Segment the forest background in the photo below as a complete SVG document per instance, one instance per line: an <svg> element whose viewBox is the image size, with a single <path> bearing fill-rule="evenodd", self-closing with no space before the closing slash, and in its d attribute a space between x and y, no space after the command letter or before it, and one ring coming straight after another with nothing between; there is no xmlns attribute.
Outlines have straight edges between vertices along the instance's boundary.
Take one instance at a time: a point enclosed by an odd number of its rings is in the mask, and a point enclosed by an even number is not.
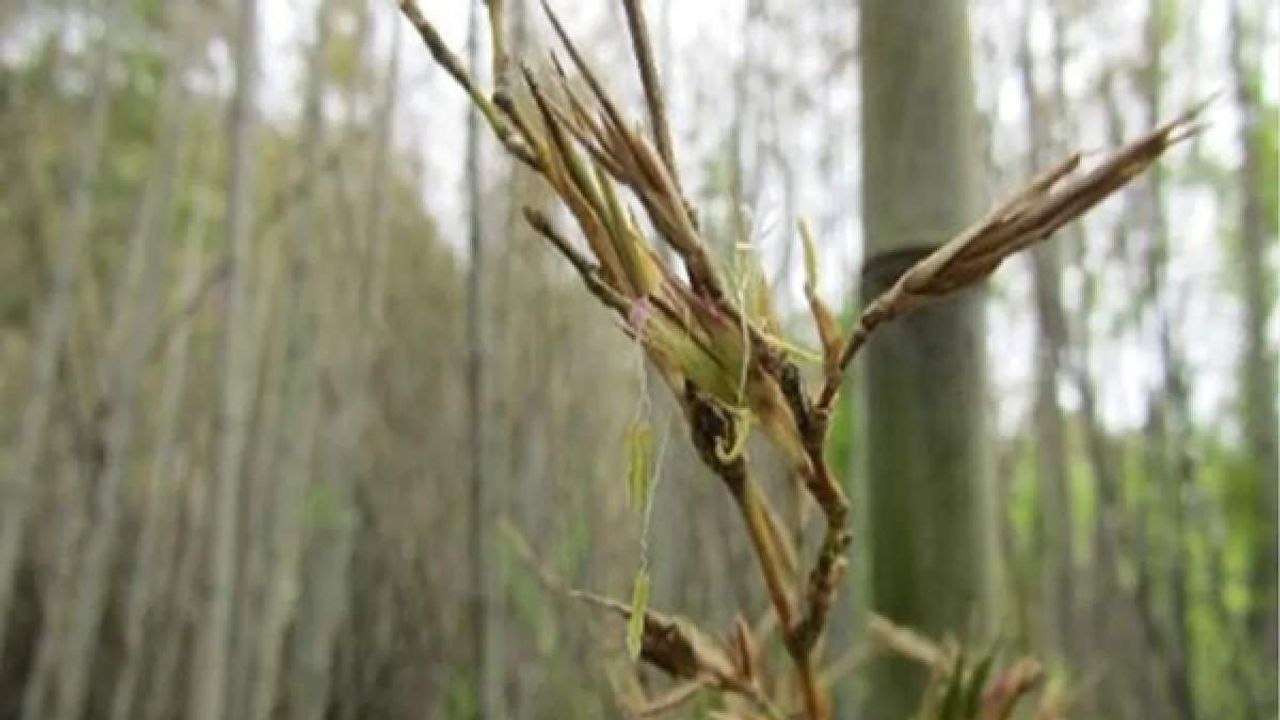
<svg viewBox="0 0 1280 720"><path fill-rule="evenodd" d="M564 599L545 579L625 598L646 547L654 605L727 629L735 609L767 607L738 518L689 445L673 405L651 387L640 354L519 215L522 205L550 205L546 188L503 156L390 1L8 0L0 15L0 499L0 718L604 717L620 715L639 679L625 653L623 624ZM1094 159L1211 95L1204 128L1115 198L1032 252L1006 263L973 306L979 363L958 363L945 383L981 392L935 395L916 418L980 417L980 448L963 473L985 541L972 572L990 586L981 619L951 634L1041 658L1074 717L1275 718L1277 414L1277 121L1280 9L1264 0L984 0L950 5L951 30L968 41L974 111L968 174L978 211L1075 149ZM821 297L845 319L860 307L869 189L863 87L912 67L871 63L857 1L654 3L648 9L686 191L725 258L745 227L791 338L816 348L806 315L804 257L794 224L804 215L816 230ZM886 415L858 370L832 429L832 457L854 506L851 564L829 634L841 717L858 717L877 677L864 620L875 600L886 548L937 542L939 519L971 507L875 515L879 462L867 452ZM555 3L574 38L635 109L643 106L620 11L610 3ZM655 427L654 508L648 533L627 506L626 432L638 412ZM471 3L422 4L462 57L486 58L488 37ZM538 6L507 0L513 54L548 46L549 30ZM805 510L780 471L766 490L799 518ZM950 590L943 576L913 591L918 604ZM928 151L930 139L906 135L890 141ZM706 717L716 700L705 696L684 711Z"/></svg>

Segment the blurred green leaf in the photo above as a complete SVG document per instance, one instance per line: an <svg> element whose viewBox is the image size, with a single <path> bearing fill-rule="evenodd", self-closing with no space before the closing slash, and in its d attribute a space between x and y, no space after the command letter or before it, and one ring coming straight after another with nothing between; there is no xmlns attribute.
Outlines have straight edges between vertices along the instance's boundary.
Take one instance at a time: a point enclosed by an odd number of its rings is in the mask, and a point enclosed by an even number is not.
<svg viewBox="0 0 1280 720"><path fill-rule="evenodd" d="M642 648L643 634L645 622L645 615L649 598L650 581L647 569L642 568L637 574L634 581L631 602L631 614L627 623L626 646L629 657L633 660L638 659Z"/></svg>
<svg viewBox="0 0 1280 720"><path fill-rule="evenodd" d="M643 514L647 505L649 480L651 473L652 431L648 421L638 420L628 430L626 442L627 452L627 486L629 506L637 513Z"/></svg>

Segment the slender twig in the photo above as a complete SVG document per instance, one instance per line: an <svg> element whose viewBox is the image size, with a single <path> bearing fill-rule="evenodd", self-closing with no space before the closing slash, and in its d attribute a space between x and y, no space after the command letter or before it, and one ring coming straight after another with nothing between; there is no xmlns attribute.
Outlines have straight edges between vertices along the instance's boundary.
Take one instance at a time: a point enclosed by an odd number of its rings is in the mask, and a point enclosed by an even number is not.
<svg viewBox="0 0 1280 720"><path fill-rule="evenodd" d="M607 306L624 315L629 311L631 305L626 298L611 287L600 277L599 268L588 260L583 254L573 247L565 237L557 231L549 219L541 212L533 208L524 207L525 218L536 231L550 241L555 248L574 266L587 288Z"/></svg>
<svg viewBox="0 0 1280 720"><path fill-rule="evenodd" d="M679 188L679 181L663 93L648 32L642 0L623 0L635 57L640 74L656 146L674 182Z"/></svg>
<svg viewBox="0 0 1280 720"><path fill-rule="evenodd" d="M514 132L497 107L478 86L459 58L449 49L434 27L423 15L413 0L398 0L402 13L410 22L418 33L434 59L468 94L472 102L485 118L497 138L512 155L533 169L538 169L537 159L526 145Z"/></svg>
<svg viewBox="0 0 1280 720"><path fill-rule="evenodd" d="M836 374L828 376L815 405L815 412L829 414L843 382L844 375L852 360L864 345L874 329L887 319L886 315L874 304L860 315L855 326L840 353Z"/></svg>
<svg viewBox="0 0 1280 720"><path fill-rule="evenodd" d="M645 718L663 715L676 709L690 700L708 685L705 681L698 679L677 685L667 692L644 705L632 711L636 717Z"/></svg>
<svg viewBox="0 0 1280 720"><path fill-rule="evenodd" d="M492 59L492 71L495 88L493 96L495 105L501 108L510 98L509 58L506 46L505 31L505 0L485 0L489 18Z"/></svg>
<svg viewBox="0 0 1280 720"><path fill-rule="evenodd" d="M767 502L750 476L745 454L727 462L720 457L720 449L735 442L734 433L743 432L717 407L692 388L686 386L686 404L689 409L693 443L703 461L723 482L739 508L771 602L780 625L784 628L784 644L795 667L797 682L808 718L815 720L822 717L822 705L810 658L811 647L790 641L792 627L796 627L795 613L775 538L777 533L771 526Z"/></svg>

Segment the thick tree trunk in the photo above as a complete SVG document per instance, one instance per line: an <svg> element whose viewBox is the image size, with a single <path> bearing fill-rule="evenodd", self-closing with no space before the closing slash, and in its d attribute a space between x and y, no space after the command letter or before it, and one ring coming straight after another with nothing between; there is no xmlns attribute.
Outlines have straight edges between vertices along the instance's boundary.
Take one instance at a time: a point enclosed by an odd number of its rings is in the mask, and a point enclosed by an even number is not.
<svg viewBox="0 0 1280 720"><path fill-rule="evenodd" d="M868 501L871 554L871 609L933 636L967 633L991 611L989 561L994 542L990 513L991 470L987 442L982 290L971 291L898 321L876 335L866 351ZM960 1L868 0L862 4L861 33L863 93L863 202L868 250L863 280L864 301L886 289L908 266L972 221L978 209L976 129L972 98L966 4ZM908 717L916 710L926 673L903 660L886 660L874 668L870 683L871 711L875 717Z"/></svg>

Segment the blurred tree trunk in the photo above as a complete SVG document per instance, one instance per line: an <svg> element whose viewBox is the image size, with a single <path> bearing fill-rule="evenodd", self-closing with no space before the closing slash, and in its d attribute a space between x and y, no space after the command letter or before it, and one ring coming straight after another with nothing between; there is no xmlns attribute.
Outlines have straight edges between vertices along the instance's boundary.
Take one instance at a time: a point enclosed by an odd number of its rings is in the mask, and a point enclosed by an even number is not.
<svg viewBox="0 0 1280 720"><path fill-rule="evenodd" d="M486 343L484 301L486 266L485 230L482 223L483 188L479 119L474 111L467 114L465 160L466 190L468 207L469 261L466 289L468 428L468 455L470 468L467 529L468 567L471 574L469 590L471 690L476 701L477 718L493 719L489 690L493 673L492 659L488 656L490 608L489 520L486 516L489 498L485 432L490 419L486 412L486 372L488 347ZM466 52L469 67L475 72L479 71L481 34L480 1L470 3Z"/></svg>
<svg viewBox="0 0 1280 720"><path fill-rule="evenodd" d="M968 632L990 612L989 556L993 549L984 370L982 290L973 290L889 325L873 339L866 351L867 434L863 440L869 469L869 542L871 546L871 610L932 636ZM966 3L958 1L869 0L861 5L860 39L863 87L863 203L868 251L863 280L864 302L884 291L905 269L973 220L976 214L977 158ZM903 659L878 662L870 679L870 706L875 717L908 717L916 710L926 673Z"/></svg>
<svg viewBox="0 0 1280 720"><path fill-rule="evenodd" d="M290 710L293 718L316 719L327 716L334 698L334 658L337 639L352 602L352 562L358 526L357 483L371 476L365 466L366 394L372 386L369 370L376 327L375 307L383 282L378 257L383 248L387 182L385 174L368 178L365 207L373 211L359 218L347 174L338 173L336 189L343 202L333 204L348 207L350 232L332 236L352 254L355 272L330 273L328 289L318 294L334 303L321 316L335 321L326 332L317 332L329 342L316 348L334 392L326 395L333 405L321 427L317 483L312 490L328 511L315 513L308 524L309 538L303 569L303 593L298 611L297 626L309 628L306 633L294 633ZM357 55L367 48L373 18L368 8L355 8L360 17L352 37ZM351 115L362 100L354 89L348 98ZM358 326L353 342L338 317ZM391 122L384 114L380 122Z"/></svg>
<svg viewBox="0 0 1280 720"><path fill-rule="evenodd" d="M744 216L749 204L758 200L760 156L758 124L753 122L751 128L747 127L748 118L754 119L754 111L751 107L752 96L750 86L756 73L756 53L761 51L755 42L759 37L758 26L766 11L765 0L748 0L740 31L741 53L733 73L732 123L730 130L730 205L727 225L734 230L733 236L727 236L724 246L716 249L728 258L733 251L733 244L750 233L749 214ZM751 134L751 156L747 154L749 129ZM749 182L747 163L753 163Z"/></svg>
<svg viewBox="0 0 1280 720"><path fill-rule="evenodd" d="M257 49L257 0L240 0L238 26L235 41L235 86L230 115L230 161L225 229L228 253L220 343L218 405L215 427L215 487L211 504L213 515L208 546L206 609L200 627L187 711L192 720L221 720L224 715L231 648L233 606L238 591L235 586L242 454L244 449L248 380L245 364L246 330L243 326L247 300L246 276L250 254L253 208L253 141L256 113L255 106L258 70Z"/></svg>
<svg viewBox="0 0 1280 720"><path fill-rule="evenodd" d="M1136 563L1140 555L1130 509L1122 496L1123 459L1120 448L1107 434L1098 410L1097 389L1090 364L1089 319L1096 311L1097 275L1089 272L1083 245L1079 245L1076 263L1086 278L1076 335L1077 362L1073 366L1074 380L1082 402L1080 412L1085 435L1084 440L1097 503L1093 533L1096 581L1093 615L1095 647L1101 652L1119 658L1121 672L1108 674L1099 681L1105 697L1112 701L1107 708L1121 710L1121 717L1141 717L1153 711L1156 695L1149 659L1152 647L1161 641L1148 635L1154 625L1149 608L1138 595L1135 583L1121 570L1128 563ZM1105 74L1100 88L1110 146L1118 146L1125 141L1126 131L1116 91L1115 72ZM1130 213L1126 213L1116 224L1111 239L1112 253L1120 253L1130 245Z"/></svg>
<svg viewBox="0 0 1280 720"><path fill-rule="evenodd" d="M201 577L207 552L205 544L211 522L208 516L210 493L208 478L199 464L193 462L181 466L175 476L181 478L182 485L179 497L182 519L181 526L183 541L176 552L171 584L168 588L168 608L161 620L161 630L156 633L159 643L151 676L146 681L145 701L139 716L145 720L160 720L182 715L190 704L179 688L183 671L194 669L197 660L182 651L198 648L199 634L202 627Z"/></svg>
<svg viewBox="0 0 1280 720"><path fill-rule="evenodd" d="M203 291L206 242L214 210L207 195L195 203L182 243L186 247L180 293L183 309L171 322L175 323L168 344L156 423L157 432L150 468L150 489L166 497L162 505L156 504L154 512L164 515L153 527L144 524L139 553L150 554L148 547L153 541L159 548L149 561L160 567L145 571L148 575L155 573L154 598L144 598L144 634L153 657L145 672L131 679L127 672L118 683L117 706L132 703L137 709L121 709L122 717L156 720L163 714L172 715L178 669L184 648L188 647L188 627L195 627L196 579L201 568L206 531L204 488L194 467L203 457L198 449L204 445L200 432L193 438L181 437L183 400L187 397L187 365L196 363L190 356L196 313L189 303ZM199 169L192 176L194 183L208 177L219 146L211 143L203 149Z"/></svg>
<svg viewBox="0 0 1280 720"><path fill-rule="evenodd" d="M175 478L181 402L185 388L192 323L181 319L168 343L155 426L157 430L143 504L143 522L125 604L124 633L127 650L133 655L121 668L112 707L112 720L129 720L140 716L134 708L146 674L143 670L147 651L159 656L159 650L168 640L157 643L153 639L166 637L150 616L167 587L164 582L175 557L178 504L169 499L178 495ZM179 298L193 297L198 288L203 256L200 241L204 226L203 209L197 206L191 229L185 241L186 248Z"/></svg>
<svg viewBox="0 0 1280 720"><path fill-rule="evenodd" d="M1239 224L1240 249L1239 253L1245 316L1245 331L1241 389L1246 441L1253 467L1258 515L1255 531L1257 539L1253 552L1253 597L1248 630L1257 640L1257 654L1263 677L1267 678L1262 716L1276 716L1276 685L1278 617L1277 574L1277 492L1280 487L1280 422L1277 418L1277 365L1275 348L1267 341L1267 327L1274 299L1274 280L1267 271L1267 257L1276 244L1274 208L1266 208L1263 196L1266 184L1277 180L1264 176L1264 152L1259 104L1261 72L1258 66L1258 50L1247 42L1241 0L1232 0L1230 22L1231 64L1236 100L1241 116L1239 140L1244 156L1239 172L1241 200Z"/></svg>
<svg viewBox="0 0 1280 720"><path fill-rule="evenodd" d="M1168 262L1170 253L1165 202L1164 170L1158 164L1149 170L1147 181L1147 224L1148 240L1144 296L1150 300L1154 312L1161 362L1161 383L1150 400L1146 430L1148 479L1157 489L1156 514L1148 531L1156 541L1150 548L1167 547L1167 578L1153 577L1153 569L1161 565L1146 553L1139 565L1138 593L1145 607L1156 601L1154 582L1163 580L1168 596L1167 630L1160 627L1159 613L1153 608L1147 612L1150 638L1161 638L1152 648L1157 650L1173 709L1182 720L1195 720L1196 709L1190 670L1191 647L1187 568L1189 560L1184 520L1186 505L1193 489L1195 471L1191 459L1191 437L1185 364L1176 347L1174 319L1182 314L1176 306L1177 294L1169 288ZM1157 0L1151 0L1146 21L1147 63L1142 76L1146 127L1155 127L1161 120L1166 36L1175 28L1173 14Z"/></svg>
<svg viewBox="0 0 1280 720"><path fill-rule="evenodd" d="M276 506L288 482L283 464L296 453L302 453L307 439L292 434L287 449L281 450L286 434L298 432L282 420L285 391L291 390L297 380L285 377L283 360L290 337L282 310L293 289L288 281L291 246L288 242L265 243L253 256L253 290L247 300L243 327L247 407L245 411L245 442L242 452L242 476L238 502L238 542L234 585L237 589L226 693L229 699L225 712L232 717L246 716L254 699L253 688L260 678L261 667L257 661L262 641L267 634L263 627L273 576L272 544L278 527L287 524L288 507L282 510Z"/></svg>
<svg viewBox="0 0 1280 720"><path fill-rule="evenodd" d="M90 90L69 198L67 213L62 223L56 259L53 266L50 291L36 333L35 347L30 359L29 396L22 413L19 434L0 493L0 660L4 658L10 606L12 602L15 578L30 510L33 482L44 445L44 437L55 393L57 370L66 337L75 294L74 284L82 250L92 230L95 191L107 129L111 92L110 61L113 55L114 29L119 0L104 0L95 4L104 20L92 51Z"/></svg>
<svg viewBox="0 0 1280 720"><path fill-rule="evenodd" d="M68 663L65 650L67 630L74 603L73 588L80 571L82 551L88 520L84 489L88 484L85 469L76 454L70 428L63 424L54 424L54 445L61 459L53 469L52 500L57 508L57 519L53 539L54 556L46 591L42 600L40 634L31 671L25 681L22 702L22 720L45 720L52 687L58 671Z"/></svg>
<svg viewBox="0 0 1280 720"><path fill-rule="evenodd" d="M528 324L524 305L545 283L541 273L519 261L530 246L521 208L527 204L536 203L540 180L517 163L507 170L504 192L503 247L492 255L492 273L498 280L488 288L494 299L487 316L494 330L488 356L492 389L486 407L493 417L486 430L490 457L496 458L494 480L487 485L486 515L491 518L514 519L520 528L527 528L524 511L530 504L543 502L545 492L529 479L536 469L528 465L528 446L533 440L522 403L530 379L538 377L530 372L525 354L505 352L505 348L528 347L519 327ZM490 658L490 672L482 689L491 718L506 718L509 706L521 707L517 698L520 691L519 673L509 674L508 665L519 652L508 639L517 628L510 616L512 586L510 564L496 541L491 541L491 571L488 575L486 657ZM528 51L529 29L528 4L523 0L505 0L507 50L513 58L521 58ZM520 501L507 488L523 487Z"/></svg>
<svg viewBox="0 0 1280 720"><path fill-rule="evenodd" d="M103 388L105 457L102 469L94 483L90 526L80 573L74 592L75 608L71 621L65 665L60 670L55 717L59 720L77 720L83 715L94 671L98 638L106 608L120 530L122 494L131 459L139 388L157 328L169 255L168 251L175 211L173 191L186 128L186 93L182 86L181 43L174 43L157 114L161 119L154 169L148 181L129 243L129 262L119 270L117 297L105 357L101 360L107 385ZM134 636L126 640L136 652L140 639Z"/></svg>
<svg viewBox="0 0 1280 720"><path fill-rule="evenodd" d="M315 292L314 265L318 230L317 193L323 149L323 109L331 2L323 0L315 7L313 40L308 51L300 145L301 182L297 206L292 213L291 242L287 255L286 289L281 300L278 323L284 335L284 353L280 361L279 427L266 427L267 455L278 470L278 479L262 477L262 503L274 511L260 522L260 531L265 535L261 563L265 570L259 631L251 636L256 644L249 719L262 720L273 716L280 690L285 636L291 620L295 618L302 580L307 499L314 464L313 453L319 414L317 391L317 324L319 293ZM316 628L298 624L298 634L310 638Z"/></svg>
<svg viewBox="0 0 1280 720"><path fill-rule="evenodd" d="M1030 252L1033 285L1036 338L1034 428L1042 553L1039 564L1041 582L1042 636L1047 644L1041 651L1067 659L1073 658L1071 643L1075 633L1074 620L1072 508L1068 485L1068 465L1063 414L1058 399L1058 386L1067 332L1065 314L1062 303L1060 246L1057 241L1051 240L1035 246ZM1019 60L1028 124L1027 177L1033 177L1055 161L1053 135L1045 118L1045 102L1037 87L1030 35L1031 10L1028 6L1024 20ZM1061 42L1062 21L1054 22L1055 46ZM1060 76L1061 62L1055 57L1055 76Z"/></svg>

